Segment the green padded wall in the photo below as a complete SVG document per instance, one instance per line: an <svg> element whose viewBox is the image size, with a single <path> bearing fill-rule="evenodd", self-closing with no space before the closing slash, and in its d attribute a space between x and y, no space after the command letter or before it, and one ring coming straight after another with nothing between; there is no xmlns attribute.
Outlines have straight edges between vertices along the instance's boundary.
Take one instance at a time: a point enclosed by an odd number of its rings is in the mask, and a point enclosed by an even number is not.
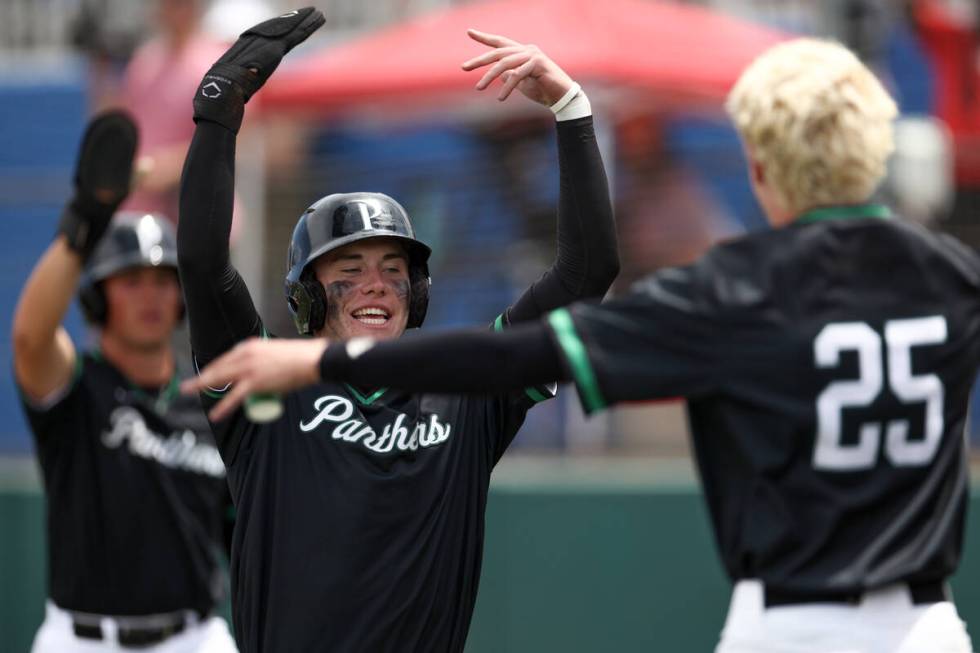
<svg viewBox="0 0 980 653"><path fill-rule="evenodd" d="M467 653L563 653L679 651L690 652L711 651L724 618L729 589L715 554L704 507L696 487L689 485L663 486L600 485L590 483L561 485L495 484L488 511L484 571ZM0 491L0 652L11 653L27 651L44 609L43 500L35 490ZM963 565L953 584L961 615L980 633L980 511L980 496L974 494Z"/></svg>

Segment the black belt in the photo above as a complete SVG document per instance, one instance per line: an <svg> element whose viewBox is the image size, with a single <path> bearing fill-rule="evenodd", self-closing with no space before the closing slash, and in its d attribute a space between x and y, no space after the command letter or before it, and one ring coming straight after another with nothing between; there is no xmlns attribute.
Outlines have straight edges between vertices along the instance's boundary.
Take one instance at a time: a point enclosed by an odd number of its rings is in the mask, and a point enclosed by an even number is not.
<svg viewBox="0 0 980 653"><path fill-rule="evenodd" d="M853 591L797 592L764 587L764 602L766 608L793 605L815 603L826 603L858 605L867 591ZM942 581L931 581L918 583L907 583L912 603L916 605L935 603L949 600L946 589L946 584Z"/></svg>
<svg viewBox="0 0 980 653"><path fill-rule="evenodd" d="M183 617L176 617L174 623L165 626L152 628L135 628L119 626L117 630L117 642L121 647L130 648L143 648L159 643L183 631L187 624ZM73 620L73 629L76 636L84 639L103 640L104 636L100 625L83 623Z"/></svg>

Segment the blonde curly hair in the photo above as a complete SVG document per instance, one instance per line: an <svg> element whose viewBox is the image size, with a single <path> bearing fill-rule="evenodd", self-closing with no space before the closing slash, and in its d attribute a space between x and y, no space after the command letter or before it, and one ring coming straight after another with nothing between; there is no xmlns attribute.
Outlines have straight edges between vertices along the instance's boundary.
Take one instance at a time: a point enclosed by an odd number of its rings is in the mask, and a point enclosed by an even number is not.
<svg viewBox="0 0 980 653"><path fill-rule="evenodd" d="M892 125L898 111L893 100L873 73L850 51L839 43L809 38L801 38L776 45L759 56L742 74L727 98L726 109L753 159L761 165L768 183L777 193L787 209L797 214L816 206L865 202L885 175L887 160L894 147Z"/></svg>

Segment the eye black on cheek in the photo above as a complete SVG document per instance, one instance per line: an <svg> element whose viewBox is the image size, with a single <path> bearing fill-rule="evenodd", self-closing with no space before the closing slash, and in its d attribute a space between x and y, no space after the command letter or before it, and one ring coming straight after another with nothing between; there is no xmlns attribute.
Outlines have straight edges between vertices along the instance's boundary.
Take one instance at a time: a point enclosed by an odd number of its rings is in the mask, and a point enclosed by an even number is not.
<svg viewBox="0 0 980 653"><path fill-rule="evenodd" d="M354 284L347 281L336 281L330 283L324 288L326 299L326 317L327 321L333 320L338 317L343 299L352 291Z"/></svg>
<svg viewBox="0 0 980 653"><path fill-rule="evenodd" d="M397 296L402 299L408 299L410 292L410 282L406 279L400 279L393 282L394 289Z"/></svg>
<svg viewBox="0 0 980 653"><path fill-rule="evenodd" d="M352 291L354 284L348 281L335 281L328 284L325 288L325 292L328 302L335 301L341 299Z"/></svg>

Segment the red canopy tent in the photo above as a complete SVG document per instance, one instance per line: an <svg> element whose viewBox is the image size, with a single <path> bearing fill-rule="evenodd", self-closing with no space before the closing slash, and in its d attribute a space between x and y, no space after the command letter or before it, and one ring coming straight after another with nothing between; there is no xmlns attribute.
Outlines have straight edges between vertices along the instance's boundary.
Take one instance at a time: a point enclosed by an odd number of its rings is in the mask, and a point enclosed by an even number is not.
<svg viewBox="0 0 980 653"><path fill-rule="evenodd" d="M658 102L688 106L702 102L717 105L748 61L785 34L695 6L651 0L494 0L459 6L424 16L306 57L274 76L262 94L263 106L269 110L295 108L325 111L363 103L403 102L410 98L435 97L471 89L481 74L462 72L459 64L486 49L465 36L469 26L536 44L578 81L633 88L652 93Z"/></svg>

